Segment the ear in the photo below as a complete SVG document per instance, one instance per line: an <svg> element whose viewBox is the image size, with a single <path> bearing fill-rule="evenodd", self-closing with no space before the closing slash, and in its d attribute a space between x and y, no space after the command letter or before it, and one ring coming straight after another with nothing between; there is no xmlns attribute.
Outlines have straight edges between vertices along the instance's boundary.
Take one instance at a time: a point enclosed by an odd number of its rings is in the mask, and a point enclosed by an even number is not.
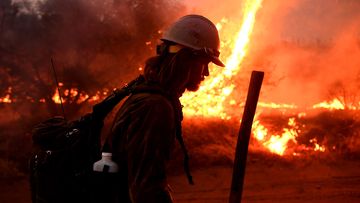
<svg viewBox="0 0 360 203"><path fill-rule="evenodd" d="M168 53L169 49L169 45L165 44L167 43L164 43L157 45L156 50L157 55L158 55L160 56L165 54Z"/></svg>

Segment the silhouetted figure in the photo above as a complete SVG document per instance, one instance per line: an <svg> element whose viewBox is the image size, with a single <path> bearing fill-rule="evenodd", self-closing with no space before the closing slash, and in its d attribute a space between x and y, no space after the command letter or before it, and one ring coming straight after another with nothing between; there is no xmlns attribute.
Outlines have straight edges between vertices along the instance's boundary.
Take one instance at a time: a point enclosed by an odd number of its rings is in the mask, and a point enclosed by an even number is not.
<svg viewBox="0 0 360 203"><path fill-rule="evenodd" d="M145 82L137 86L118 112L114 121L111 133L111 143L113 155L113 160L119 165L120 185L118 192L119 198L118 202L127 203L170 203L172 200L167 181L165 168L175 141L177 138L185 154L185 168L190 184L192 180L187 165L187 155L181 133L182 107L179 99L185 90L194 91L198 90L200 83L209 75L208 64L212 62L220 66L225 66L218 58L220 42L218 32L214 24L205 17L197 15L187 15L175 22L165 33L162 39L162 44L158 46L157 55L148 59L144 71Z"/></svg>

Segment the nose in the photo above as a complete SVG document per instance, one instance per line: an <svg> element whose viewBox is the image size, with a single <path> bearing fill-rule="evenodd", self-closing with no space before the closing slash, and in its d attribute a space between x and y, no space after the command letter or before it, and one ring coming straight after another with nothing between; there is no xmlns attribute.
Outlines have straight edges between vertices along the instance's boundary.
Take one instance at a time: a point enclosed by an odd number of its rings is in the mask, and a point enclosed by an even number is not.
<svg viewBox="0 0 360 203"><path fill-rule="evenodd" d="M202 75L205 76L209 76L209 71L208 66L206 63L203 68Z"/></svg>

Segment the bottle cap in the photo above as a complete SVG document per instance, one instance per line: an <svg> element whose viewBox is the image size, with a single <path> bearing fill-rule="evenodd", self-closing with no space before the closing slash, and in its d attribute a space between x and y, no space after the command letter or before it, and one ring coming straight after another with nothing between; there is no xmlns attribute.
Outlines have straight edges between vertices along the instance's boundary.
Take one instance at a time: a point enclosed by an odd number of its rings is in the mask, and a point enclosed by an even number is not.
<svg viewBox="0 0 360 203"><path fill-rule="evenodd" d="M109 157L113 156L112 155L112 153L108 152L102 152L102 156Z"/></svg>

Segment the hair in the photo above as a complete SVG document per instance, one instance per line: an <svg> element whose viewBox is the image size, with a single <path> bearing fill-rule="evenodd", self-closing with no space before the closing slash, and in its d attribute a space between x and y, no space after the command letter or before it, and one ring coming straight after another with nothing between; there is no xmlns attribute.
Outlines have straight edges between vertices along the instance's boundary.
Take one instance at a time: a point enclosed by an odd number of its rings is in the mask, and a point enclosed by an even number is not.
<svg viewBox="0 0 360 203"><path fill-rule="evenodd" d="M156 56L149 58L146 62L144 72L145 79L149 82L153 82L157 83L165 89L168 93L173 94L181 95L185 90L185 85L188 80L190 72L191 64L190 64L193 59L191 53L186 47L174 54L172 53L166 53L163 55Z"/></svg>

